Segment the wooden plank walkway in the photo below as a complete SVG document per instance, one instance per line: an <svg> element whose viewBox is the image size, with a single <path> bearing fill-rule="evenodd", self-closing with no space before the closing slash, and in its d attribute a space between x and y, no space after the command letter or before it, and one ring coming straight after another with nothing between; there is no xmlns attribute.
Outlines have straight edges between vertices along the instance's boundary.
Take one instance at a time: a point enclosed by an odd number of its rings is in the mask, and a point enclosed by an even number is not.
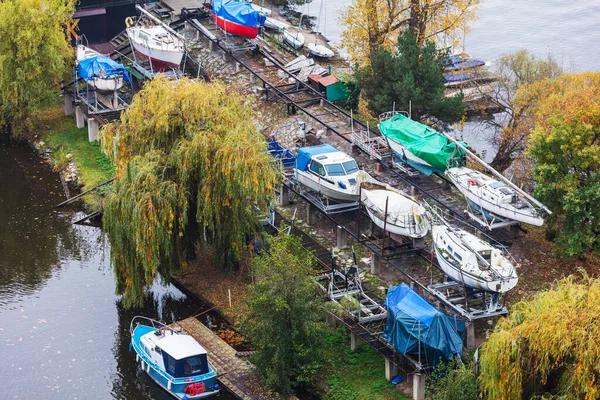
<svg viewBox="0 0 600 400"><path fill-rule="evenodd" d="M195 318L188 318L173 325L179 326L187 333L193 337L207 350L210 363L217 369L218 375L217 379L220 384L236 395L239 399L246 400L279 399L279 396L271 392L265 388L259 375L253 370L253 366L247 361L245 361L236 356L237 351L220 338L211 330L205 326Z"/></svg>

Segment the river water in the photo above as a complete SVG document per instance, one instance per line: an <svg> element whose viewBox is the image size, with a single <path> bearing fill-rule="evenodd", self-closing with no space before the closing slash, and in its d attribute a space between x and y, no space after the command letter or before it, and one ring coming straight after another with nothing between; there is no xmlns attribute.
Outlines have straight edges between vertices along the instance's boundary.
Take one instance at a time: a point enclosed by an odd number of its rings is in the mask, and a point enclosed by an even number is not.
<svg viewBox="0 0 600 400"><path fill-rule="evenodd" d="M172 399L136 367L135 354L129 352L129 322L137 314L172 322L198 313L202 306L172 286L152 288L141 311L124 310L115 294L114 280L109 267L109 247L99 228L73 225L72 221L81 214L75 209L54 209L65 197L58 177L29 148L7 143L0 144L0 399L114 399ZM232 398L223 393L221 399Z"/></svg>

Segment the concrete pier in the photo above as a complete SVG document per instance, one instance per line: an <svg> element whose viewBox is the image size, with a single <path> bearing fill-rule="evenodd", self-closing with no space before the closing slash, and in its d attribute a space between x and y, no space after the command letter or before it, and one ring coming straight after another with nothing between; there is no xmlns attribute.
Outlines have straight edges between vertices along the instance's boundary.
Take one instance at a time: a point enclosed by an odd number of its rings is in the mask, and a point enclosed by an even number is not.
<svg viewBox="0 0 600 400"><path fill-rule="evenodd" d="M425 375L418 373L412 374L413 378L413 400L425 400Z"/></svg>
<svg viewBox="0 0 600 400"><path fill-rule="evenodd" d="M351 337L351 350L355 350L362 342L362 339L356 334L352 332L350 333Z"/></svg>
<svg viewBox="0 0 600 400"><path fill-rule="evenodd" d="M307 203L306 212L306 217L305 219L307 224L310 225L314 222L315 215L315 211L316 211L312 205Z"/></svg>
<svg viewBox="0 0 600 400"><path fill-rule="evenodd" d="M347 234L345 230L340 226L338 225L336 228L337 249L342 249L346 247L347 247Z"/></svg>
<svg viewBox="0 0 600 400"><path fill-rule="evenodd" d="M83 111L81 106L76 106L75 109L76 123L76 127L79 128L84 128L85 124L86 117L84 112Z"/></svg>
<svg viewBox="0 0 600 400"><path fill-rule="evenodd" d="M280 206L284 206L289 204L289 189L286 185L282 184L280 185L279 198L279 204Z"/></svg>
<svg viewBox="0 0 600 400"><path fill-rule="evenodd" d="M380 257L376 254L373 253L372 255L371 262L371 273L375 275L380 273Z"/></svg>
<svg viewBox="0 0 600 400"><path fill-rule="evenodd" d="M64 97L64 112L66 116L71 116L73 113L73 96L69 94L65 93L63 97Z"/></svg>
<svg viewBox="0 0 600 400"><path fill-rule="evenodd" d="M466 322L465 326L466 330L466 348L474 348L475 346L475 330L474 323L472 322Z"/></svg>
<svg viewBox="0 0 600 400"><path fill-rule="evenodd" d="M99 126L99 125L98 121L93 118L89 118L87 119L88 129L88 138L90 142L98 140Z"/></svg>
<svg viewBox="0 0 600 400"><path fill-rule="evenodd" d="M390 360L386 358L385 359L385 374L386 380L390 381L392 378L398 374L398 369L395 363L394 363Z"/></svg>

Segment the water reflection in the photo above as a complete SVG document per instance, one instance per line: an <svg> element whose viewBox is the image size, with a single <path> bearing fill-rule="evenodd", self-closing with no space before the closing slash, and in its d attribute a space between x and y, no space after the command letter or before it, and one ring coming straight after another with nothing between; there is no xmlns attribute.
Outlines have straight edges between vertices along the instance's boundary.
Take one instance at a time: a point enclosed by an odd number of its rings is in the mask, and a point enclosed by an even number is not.
<svg viewBox="0 0 600 400"><path fill-rule="evenodd" d="M129 324L133 315L142 314L168 323L198 313L201 306L172 286L155 286L148 292L142 309L135 311L124 310L119 299L114 293L114 282L109 263L109 247L99 228L71 225L77 216L75 210L56 210L53 206L65 200L59 178L44 165L30 149L0 142L0 355L0 399L30 399L34 388L35 397L46 399L170 399L168 395L136 367L134 353L129 352Z"/></svg>

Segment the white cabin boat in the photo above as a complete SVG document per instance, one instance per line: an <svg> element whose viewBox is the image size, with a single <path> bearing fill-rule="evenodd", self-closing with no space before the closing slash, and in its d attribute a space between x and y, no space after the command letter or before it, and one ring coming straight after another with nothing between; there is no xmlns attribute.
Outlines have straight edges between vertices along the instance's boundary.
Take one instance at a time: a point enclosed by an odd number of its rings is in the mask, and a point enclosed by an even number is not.
<svg viewBox="0 0 600 400"><path fill-rule="evenodd" d="M303 34L298 31L296 32L290 32L290 31L286 29L287 30L283 30L284 39L283 40L284 42L294 49L297 50L303 47L305 42L305 38L304 38Z"/></svg>
<svg viewBox="0 0 600 400"><path fill-rule="evenodd" d="M96 75L90 75L86 80L91 88L98 90L100 92L113 92L123 87L125 72L108 74L105 68L100 67ZM81 61L88 60L97 57L105 59L104 63L109 59L98 52L88 47L78 43L76 50L76 62L78 67ZM117 64L114 60L112 63Z"/></svg>
<svg viewBox="0 0 600 400"><path fill-rule="evenodd" d="M296 180L302 185L328 198L339 201L350 202L358 201L359 197L358 166L353 158L342 152L327 144L303 147L299 149L294 170Z"/></svg>
<svg viewBox="0 0 600 400"><path fill-rule="evenodd" d="M414 238L423 238L427 233L429 224L425 208L414 199L398 190L390 186L377 181L361 170L359 177L361 188L361 201L364 205L369 216L374 223L379 227L384 230L397 235Z"/></svg>
<svg viewBox="0 0 600 400"><path fill-rule="evenodd" d="M203 399L217 395L220 388L216 382L217 372L209 363L206 350L192 337L179 330L171 328L157 321L145 317L135 316L130 324L131 344L130 349L136 351L136 360L147 374L170 395L177 399L187 399L192 400Z"/></svg>
<svg viewBox="0 0 600 400"><path fill-rule="evenodd" d="M504 293L515 287L518 281L516 269L509 259L503 255L502 251L479 239L475 236L463 230L451 228L445 225L433 225L432 230L433 242L438 263L446 275L455 281L470 287L494 293Z"/></svg>
<svg viewBox="0 0 600 400"><path fill-rule="evenodd" d="M490 213L500 217L537 226L542 226L544 219L540 211L513 189L509 187L504 183L480 172L464 167L454 167L446 170L446 175L471 203L479 207L480 211Z"/></svg>
<svg viewBox="0 0 600 400"><path fill-rule="evenodd" d="M307 47L312 55L315 56L323 58L330 58L334 56L335 54L332 50L325 46L316 44L317 43L308 43Z"/></svg>
<svg viewBox="0 0 600 400"><path fill-rule="evenodd" d="M163 72L171 68L178 69L180 65L185 50L183 38L178 35L171 32L161 25L151 26L134 25L127 28L127 33L131 44L138 55L150 60L153 71Z"/></svg>

